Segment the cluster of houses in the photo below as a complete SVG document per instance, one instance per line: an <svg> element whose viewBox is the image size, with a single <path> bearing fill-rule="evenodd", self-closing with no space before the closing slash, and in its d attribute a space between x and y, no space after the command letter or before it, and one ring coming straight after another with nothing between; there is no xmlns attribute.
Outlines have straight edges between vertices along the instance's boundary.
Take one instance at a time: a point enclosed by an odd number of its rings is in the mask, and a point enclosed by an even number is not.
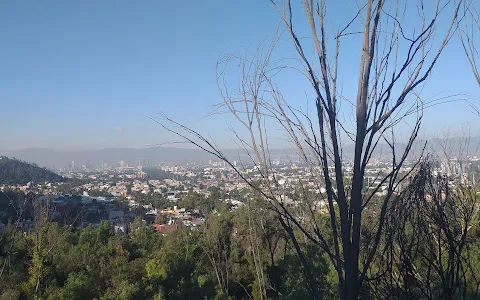
<svg viewBox="0 0 480 300"><path fill-rule="evenodd" d="M155 230L163 234L167 234L171 232L175 231L183 227L189 228L193 230L197 230L201 226L205 220L204 216L198 211L188 212L183 208L178 209L175 205L173 209L168 208L160 211L154 209L146 214L158 221L158 215L165 217L166 222L154 222L153 226Z"/></svg>
<svg viewBox="0 0 480 300"><path fill-rule="evenodd" d="M64 183L29 183L25 185L14 187L0 187L0 189L13 188L26 193L34 192L52 200L51 215L59 221L66 216L81 212L80 227L89 224L96 225L107 219L117 233L128 233L129 227L135 217L141 217L147 225L163 234L169 233L182 227L188 227L194 230L200 227L205 218L197 211L189 211L175 206L171 209L159 209L140 201L142 195L165 198L172 203L178 205L180 199L190 191L196 192L204 197L210 196L211 187L216 187L227 194L233 191L241 191L251 189L227 164L211 163L207 166L192 165L188 166L164 166L159 168L168 173L170 178L159 180L151 178L140 169L135 175L120 172L134 172L130 169L89 171L81 178L90 178L89 182L73 187L72 195L66 195L58 192ZM297 189L300 184L308 191L317 194L325 194L325 189L315 180L316 176L321 176L321 171L294 164L281 164L278 160L274 165L276 188L281 194L282 202L289 205L296 205L290 194ZM479 169L477 157L473 157L465 164L460 164L456 161L447 161L442 163L436 172L445 173L452 168L449 174L466 177L473 164ZM377 175L390 172L391 168L389 163L376 162L372 160L367 167L365 174L365 187L381 185ZM262 176L257 167L253 166L243 170L244 175L254 180ZM233 209L240 207L244 203L234 196L224 200ZM388 190L386 184L375 191L378 196L384 195ZM27 229L34 225L26 221L22 224L17 224L23 229ZM320 196L316 204L319 209L325 206L325 202ZM351 175L353 169L346 164L344 170L347 177ZM126 204L114 200L119 198L126 200ZM470 177L474 178L475 174L471 173ZM410 170L407 165L405 171ZM447 162L449 167L455 167L447 169Z"/></svg>

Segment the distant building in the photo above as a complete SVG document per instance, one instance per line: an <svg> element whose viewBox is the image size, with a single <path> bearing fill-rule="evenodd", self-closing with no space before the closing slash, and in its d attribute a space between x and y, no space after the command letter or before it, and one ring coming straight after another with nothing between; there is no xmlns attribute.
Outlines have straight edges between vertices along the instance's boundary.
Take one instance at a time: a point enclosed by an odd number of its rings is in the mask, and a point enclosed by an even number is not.
<svg viewBox="0 0 480 300"><path fill-rule="evenodd" d="M169 225L165 224L154 224L153 226L155 230L163 234L167 234L175 231L181 228L180 227L178 224L173 224Z"/></svg>

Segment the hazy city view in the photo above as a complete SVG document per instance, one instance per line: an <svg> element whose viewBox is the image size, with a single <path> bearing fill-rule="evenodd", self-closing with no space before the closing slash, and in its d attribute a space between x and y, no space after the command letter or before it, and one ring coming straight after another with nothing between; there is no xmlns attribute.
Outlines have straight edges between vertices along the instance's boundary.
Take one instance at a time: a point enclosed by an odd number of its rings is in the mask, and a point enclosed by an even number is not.
<svg viewBox="0 0 480 300"><path fill-rule="evenodd" d="M476 0L357 0L137 1L0 2L0 67L0 95L2 102L0 129L0 300L21 299L212 299L221 300L246 299L344 299L480 299L480 3Z"/></svg>

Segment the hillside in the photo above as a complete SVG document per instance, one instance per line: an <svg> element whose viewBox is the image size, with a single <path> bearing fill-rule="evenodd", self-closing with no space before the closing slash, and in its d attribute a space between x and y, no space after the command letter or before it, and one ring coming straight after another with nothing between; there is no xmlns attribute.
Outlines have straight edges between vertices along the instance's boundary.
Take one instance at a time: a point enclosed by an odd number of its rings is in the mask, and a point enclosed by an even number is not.
<svg viewBox="0 0 480 300"><path fill-rule="evenodd" d="M23 161L2 156L0 159L0 184L14 185L15 184L25 184L29 182L54 182L65 181L65 178L44 168L38 167L37 165L29 163Z"/></svg>

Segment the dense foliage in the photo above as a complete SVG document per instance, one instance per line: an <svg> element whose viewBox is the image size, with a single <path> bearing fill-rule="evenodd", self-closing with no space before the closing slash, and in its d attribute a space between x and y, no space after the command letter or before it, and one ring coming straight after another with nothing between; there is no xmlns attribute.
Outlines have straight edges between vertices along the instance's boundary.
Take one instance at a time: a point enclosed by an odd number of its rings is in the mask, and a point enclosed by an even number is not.
<svg viewBox="0 0 480 300"><path fill-rule="evenodd" d="M288 299L308 299L310 293L293 249L278 229L275 219L267 213L263 212L265 218L256 220L265 231L249 226L254 212L240 209L233 213L225 211L217 215L210 215L203 229L196 231L182 229L165 236L142 224L140 219L135 220L130 236L115 236L106 221L96 228L91 226L76 230L48 222L36 227L35 231L27 234L14 230L10 224L0 237L0 263L3 267L0 284L0 299L242 299L259 298L262 292L273 298ZM318 279L327 292L334 290L328 280L329 268L323 255L303 244L304 250L312 259L313 266L320 275Z"/></svg>
<svg viewBox="0 0 480 300"><path fill-rule="evenodd" d="M66 179L55 173L44 168L38 167L37 165L29 163L19 160L15 159L11 159L7 157L0 157L0 184L13 185L25 184L29 182L43 183L46 182L62 182Z"/></svg>

